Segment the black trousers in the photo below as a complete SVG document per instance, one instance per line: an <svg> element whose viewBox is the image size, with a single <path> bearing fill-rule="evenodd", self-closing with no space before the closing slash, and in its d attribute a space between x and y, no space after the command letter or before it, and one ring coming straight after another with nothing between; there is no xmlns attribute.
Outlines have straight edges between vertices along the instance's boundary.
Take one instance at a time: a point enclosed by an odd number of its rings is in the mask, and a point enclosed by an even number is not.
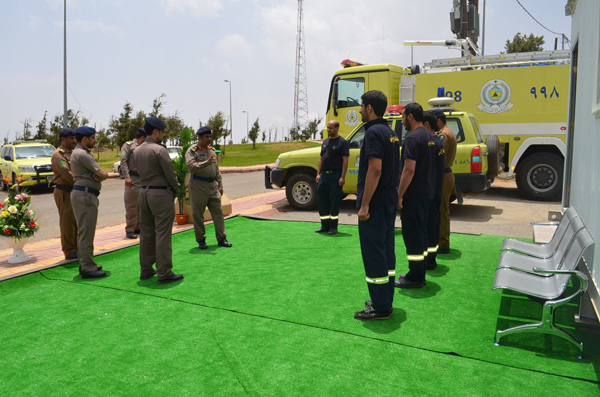
<svg viewBox="0 0 600 397"><path fill-rule="evenodd" d="M396 206L387 206L389 207L370 208L370 219L358 223L361 251L369 293L375 310L379 312L388 311L392 306L394 294L394 284L396 263L395 250L395 228Z"/></svg>
<svg viewBox="0 0 600 397"><path fill-rule="evenodd" d="M441 198L434 198L430 204L427 221L427 227L428 245L427 250L428 254L427 258L426 263L432 264L436 263L436 258L438 247L438 243L440 235L440 222L441 218L440 213Z"/></svg>
<svg viewBox="0 0 600 397"><path fill-rule="evenodd" d="M317 188L317 195L319 214L322 220L326 217L326 219L332 219L337 220L338 218L340 205L343 194L342 186L339 186L339 179L341 176L341 170L333 171L322 172Z"/></svg>
<svg viewBox="0 0 600 397"><path fill-rule="evenodd" d="M403 207L401 210L402 234L406 249L409 271L405 276L407 280L419 282L425 280L427 248L428 244L427 229L427 221L431 200L408 199L404 198L402 203Z"/></svg>

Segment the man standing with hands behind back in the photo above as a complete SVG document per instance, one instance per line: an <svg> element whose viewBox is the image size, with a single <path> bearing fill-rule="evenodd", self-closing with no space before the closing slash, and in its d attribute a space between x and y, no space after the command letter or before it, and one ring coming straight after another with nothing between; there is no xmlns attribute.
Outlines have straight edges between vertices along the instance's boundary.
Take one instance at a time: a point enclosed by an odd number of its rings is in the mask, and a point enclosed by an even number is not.
<svg viewBox="0 0 600 397"><path fill-rule="evenodd" d="M367 122L364 140L360 155L357 191L358 222L361 251L371 300L365 302L365 310L353 313L356 320L377 320L389 318L393 312L394 284L396 260L395 253L395 222L398 203L399 147L399 139L383 117L387 107L387 98L382 92L374 90L366 93L361 97L362 102L360 110L363 122Z"/></svg>
<svg viewBox="0 0 600 397"><path fill-rule="evenodd" d="M133 154L137 147L143 143L146 137L145 129L139 128L135 135L135 139L124 143L121 150L121 173L125 180L124 200L126 215L126 237L132 239L136 239L138 234L140 234L139 213L139 199L140 183L139 174L135 163Z"/></svg>
<svg viewBox="0 0 600 397"><path fill-rule="evenodd" d="M61 247L66 260L73 260L78 258L77 249L77 225L71 202L70 194L74 184L74 180L71 168L71 155L73 150L77 145L77 141L75 135L75 130L68 128L63 128L59 133L61 144L52 154L51 161L55 181L54 197L59 213L59 222L61 241Z"/></svg>
<svg viewBox="0 0 600 397"><path fill-rule="evenodd" d="M339 122L336 120L332 120L327 123L328 138L323 141L321 149L321 153L318 165L316 180L318 184L317 192L318 206L321 223L321 227L314 232L321 233L327 232L330 236L336 234L338 230L339 209L343 193L343 187L348 166L349 150L348 142L344 138L339 136Z"/></svg>
<svg viewBox="0 0 600 397"><path fill-rule="evenodd" d="M166 126L163 120L156 117L147 117L144 129L147 134L146 140L134 151L134 159L140 175L141 190L139 195L140 221L141 232L140 237L140 280L148 280L156 274L158 284L164 284L178 281L184 278L184 274L174 274L172 270L172 229L175 216L174 199L180 188L167 149L161 143L164 138ZM157 270L152 269L155 263Z"/></svg>

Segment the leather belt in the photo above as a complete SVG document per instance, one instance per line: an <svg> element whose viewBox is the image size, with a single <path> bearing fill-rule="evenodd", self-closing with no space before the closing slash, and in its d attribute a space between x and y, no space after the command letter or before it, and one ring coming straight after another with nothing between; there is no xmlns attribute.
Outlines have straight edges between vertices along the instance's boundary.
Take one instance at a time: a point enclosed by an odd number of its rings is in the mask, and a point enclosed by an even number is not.
<svg viewBox="0 0 600 397"><path fill-rule="evenodd" d="M138 176L140 176L139 173L133 171L129 171L130 176L140 177Z"/></svg>
<svg viewBox="0 0 600 397"><path fill-rule="evenodd" d="M448 167L447 166L444 170L444 173L452 173L452 169Z"/></svg>
<svg viewBox="0 0 600 397"><path fill-rule="evenodd" d="M73 190L75 190L87 192L96 195L94 196L99 196L100 192L100 191L90 187L77 185L73 185Z"/></svg>
<svg viewBox="0 0 600 397"><path fill-rule="evenodd" d="M73 190L73 187L69 185L66 185L56 184L55 187L57 189L65 191L70 192Z"/></svg>
<svg viewBox="0 0 600 397"><path fill-rule="evenodd" d="M159 189L166 190L169 188L166 186L142 186L143 189Z"/></svg>
<svg viewBox="0 0 600 397"><path fill-rule="evenodd" d="M214 182L215 180L215 178L202 177L200 176L192 175L193 179L202 181L207 182Z"/></svg>

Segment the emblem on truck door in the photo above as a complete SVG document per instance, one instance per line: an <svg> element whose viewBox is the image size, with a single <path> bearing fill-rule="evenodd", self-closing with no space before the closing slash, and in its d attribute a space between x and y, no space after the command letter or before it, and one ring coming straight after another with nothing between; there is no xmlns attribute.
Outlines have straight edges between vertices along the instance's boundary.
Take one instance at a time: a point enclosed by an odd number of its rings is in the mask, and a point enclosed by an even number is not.
<svg viewBox="0 0 600 397"><path fill-rule="evenodd" d="M358 112L355 110L351 110L347 113L346 118L346 125L351 126L355 126L359 124L360 120Z"/></svg>
<svg viewBox="0 0 600 397"><path fill-rule="evenodd" d="M510 102L511 90L509 84L500 79L493 79L484 84L481 90L480 97L482 102L476 106L483 112L495 114L504 112L511 109L515 104Z"/></svg>

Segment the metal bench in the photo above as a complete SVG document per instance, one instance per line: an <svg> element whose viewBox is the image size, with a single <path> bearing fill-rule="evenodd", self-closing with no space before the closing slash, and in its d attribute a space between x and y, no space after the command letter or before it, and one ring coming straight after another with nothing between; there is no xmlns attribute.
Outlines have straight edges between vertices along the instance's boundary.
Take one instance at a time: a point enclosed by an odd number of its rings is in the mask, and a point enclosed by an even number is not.
<svg viewBox="0 0 600 397"><path fill-rule="evenodd" d="M576 237L578 232L584 228L583 222L578 216L570 222L559 244L553 250L553 255L549 257L541 257L533 256L528 253L509 251L505 251L500 254L498 268L507 267L511 267L522 271L533 272L534 266L546 270L556 270L560 269L565 258ZM551 274L546 274L543 276L551 276Z"/></svg>
<svg viewBox="0 0 600 397"><path fill-rule="evenodd" d="M510 238L504 240L501 250L510 250L541 258L548 258L552 256L556 253L556 250L566 237L565 235L570 229L571 223L576 219L580 219L574 207L569 207L564 213L562 218L558 224L553 236L549 243L545 244L538 244ZM556 222L547 222L543 224L556 224ZM583 227L583 223L581 223L581 227Z"/></svg>
<svg viewBox="0 0 600 397"><path fill-rule="evenodd" d="M543 333L560 337L574 344L579 350L579 358L583 358L583 344L570 334L556 325L554 316L557 308L569 302L587 290L587 277L581 272L576 269L584 254L589 247L593 246L594 241L587 229L583 228L578 231L569 250L561 261L560 269L542 269L535 267L530 272L507 265L497 268L493 289L506 289L519 292L532 297L544 300L541 321L537 323L522 325L503 330L497 330L494 343L498 346L501 338L511 334L529 332ZM562 297L572 276L577 279L579 285L577 291L566 297Z"/></svg>

